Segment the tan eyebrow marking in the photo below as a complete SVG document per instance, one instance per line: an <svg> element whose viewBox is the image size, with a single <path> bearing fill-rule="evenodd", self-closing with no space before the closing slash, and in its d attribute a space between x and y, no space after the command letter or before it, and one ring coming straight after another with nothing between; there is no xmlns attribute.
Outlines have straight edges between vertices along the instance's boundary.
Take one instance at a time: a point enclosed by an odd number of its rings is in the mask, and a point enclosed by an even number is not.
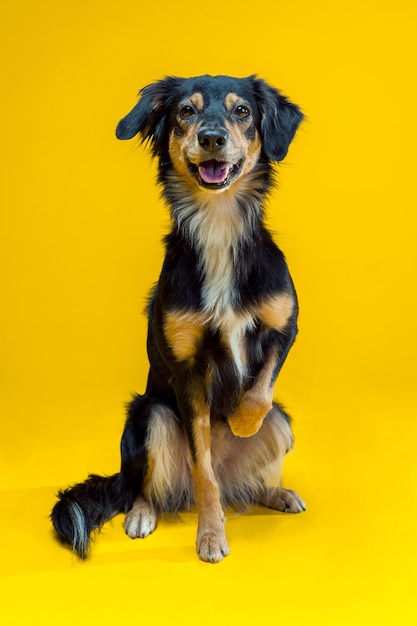
<svg viewBox="0 0 417 626"><path fill-rule="evenodd" d="M225 105L228 111L230 111L237 103L241 101L241 99L236 93L230 92L225 98Z"/></svg>
<svg viewBox="0 0 417 626"><path fill-rule="evenodd" d="M189 100L198 110L203 110L204 106L204 100L203 96L200 92L196 92L191 96Z"/></svg>

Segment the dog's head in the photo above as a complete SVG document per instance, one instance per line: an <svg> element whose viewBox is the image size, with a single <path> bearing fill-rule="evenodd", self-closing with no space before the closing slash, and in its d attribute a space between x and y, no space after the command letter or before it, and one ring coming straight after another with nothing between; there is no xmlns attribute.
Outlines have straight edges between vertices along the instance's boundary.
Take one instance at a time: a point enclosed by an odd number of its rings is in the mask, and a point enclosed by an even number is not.
<svg viewBox="0 0 417 626"><path fill-rule="evenodd" d="M129 114L119 122L116 132L118 139L129 139L137 134L150 142L153 154L159 157L161 164L171 164L182 179L202 189L220 191L228 188L236 181L252 171L260 160L281 161L286 155L297 128L303 117L300 109L278 91L254 76L243 78L202 76L188 79L169 77L145 87L140 93L139 101Z"/></svg>

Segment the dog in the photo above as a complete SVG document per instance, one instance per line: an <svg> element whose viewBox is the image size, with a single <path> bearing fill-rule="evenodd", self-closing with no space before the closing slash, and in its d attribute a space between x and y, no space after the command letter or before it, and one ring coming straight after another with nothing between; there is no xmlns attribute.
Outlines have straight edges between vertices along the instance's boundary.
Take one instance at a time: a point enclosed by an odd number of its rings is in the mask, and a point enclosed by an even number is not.
<svg viewBox="0 0 417 626"><path fill-rule="evenodd" d="M283 459L294 443L289 416L273 398L274 383L297 334L298 303L295 289L283 254L264 225L264 202L275 180L274 163L282 161L303 117L299 107L256 75L243 78L209 75L190 78L167 77L143 88L136 106L117 125L116 136L124 141L138 135L158 160L158 182L171 215L172 229L165 239L166 254L159 280L149 300L147 348L150 366L145 395L135 395L129 405L121 445L121 471L109 477L90 475L86 481L59 492L51 517L59 539L84 559L89 552L91 532L119 513L126 513L124 528L129 538L145 537L154 531L159 513L196 506L198 521L196 548L200 560L219 563L229 552L223 511L227 507L239 508L256 503L284 512L298 513L306 509L303 501L294 491L271 485L269 478L274 468L278 485Z"/></svg>

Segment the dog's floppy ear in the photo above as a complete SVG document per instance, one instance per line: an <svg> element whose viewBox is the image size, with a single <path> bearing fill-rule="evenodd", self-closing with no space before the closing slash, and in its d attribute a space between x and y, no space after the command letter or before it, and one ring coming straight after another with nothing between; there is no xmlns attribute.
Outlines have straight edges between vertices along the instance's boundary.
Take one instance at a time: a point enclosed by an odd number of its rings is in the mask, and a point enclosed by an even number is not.
<svg viewBox="0 0 417 626"><path fill-rule="evenodd" d="M260 122L260 130L262 138L263 149L267 157L274 161L280 161L284 159L288 151L289 146L303 117L304 117L298 106L291 102L277 90L268 85L264 80L253 78L254 84L258 99L261 117Z"/></svg>
<svg viewBox="0 0 417 626"><path fill-rule="evenodd" d="M139 93L140 99L133 109L118 123L116 130L116 135L118 139L125 140L133 138L135 135L140 134L142 141L150 140L154 156L160 154L165 134L166 120L169 110L169 106L168 102L172 96L179 81L179 79L172 77L167 78L151 84L143 88Z"/></svg>

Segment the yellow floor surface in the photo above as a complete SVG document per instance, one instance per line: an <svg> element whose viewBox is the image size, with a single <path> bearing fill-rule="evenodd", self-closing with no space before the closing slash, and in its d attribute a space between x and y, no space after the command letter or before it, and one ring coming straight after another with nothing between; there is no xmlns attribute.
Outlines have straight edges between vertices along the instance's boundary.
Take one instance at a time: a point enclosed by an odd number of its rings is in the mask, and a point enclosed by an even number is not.
<svg viewBox="0 0 417 626"><path fill-rule="evenodd" d="M1 95L0 208L0 623L9 626L175 624L334 626L409 626L417 624L417 441L416 144L416 3L408 0L316 0L222 3L146 3L135 0L17 0L0 6ZM142 392L147 374L143 305L162 263L161 240L169 221L155 185L155 165L137 141L119 143L113 135L117 122L134 106L137 89L165 75L191 76L205 73L245 76L257 72L302 107L306 117L279 172L279 187L268 201L268 221L289 262L300 299L300 334L278 381L277 394L293 416L296 444L284 467L284 485L296 489L307 503L307 512L293 517L260 508L228 516L227 532L232 554L216 566L200 563L194 551L197 517L192 512L161 520L154 535L134 542L124 535L120 515L95 539L89 561L81 562L56 541L48 518L57 489L85 478L89 472L110 474L118 469L124 405L132 391Z"/></svg>
<svg viewBox="0 0 417 626"><path fill-rule="evenodd" d="M244 515L229 514L226 525L232 554L221 563L213 565L199 562L194 551L196 514L186 513L160 521L155 533L146 539L132 541L123 532L120 516L106 526L93 544L90 560L82 562L55 541L47 516L54 498L54 487L2 491L1 496L1 605L6 625L37 624L110 624L120 620L153 620L157 623L209 624L215 620L221 624L277 623L339 625L414 624L416 615L415 452L410 438L416 427L408 430L409 415L401 415L406 439L398 431L393 441L392 428L361 429L359 417L341 412L333 432L334 442L331 449L312 426L303 425L303 434L299 434L296 450L288 460L285 483L299 490L309 506L305 514L290 516L255 507ZM386 424L392 419L381 411L367 417ZM353 420L357 429L352 437L350 426Z"/></svg>

